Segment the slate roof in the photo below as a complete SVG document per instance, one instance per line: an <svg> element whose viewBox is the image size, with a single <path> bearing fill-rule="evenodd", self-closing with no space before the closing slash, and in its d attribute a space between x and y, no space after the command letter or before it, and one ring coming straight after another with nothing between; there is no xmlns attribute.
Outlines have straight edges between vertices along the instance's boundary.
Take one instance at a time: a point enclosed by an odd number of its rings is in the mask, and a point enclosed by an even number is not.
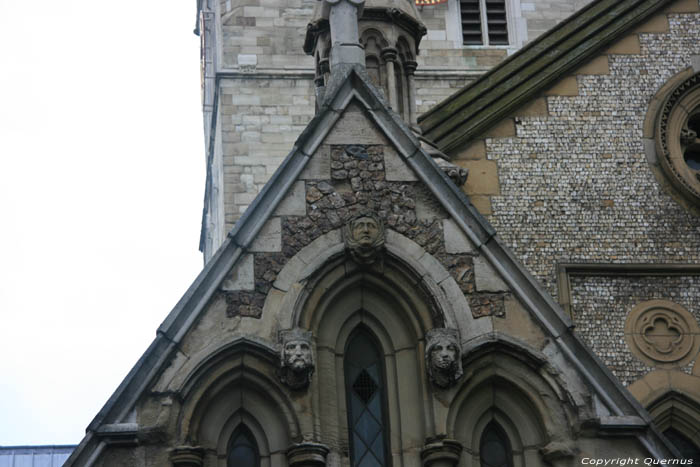
<svg viewBox="0 0 700 467"><path fill-rule="evenodd" d="M447 153L482 135L490 127L503 119L558 81L561 77L577 68L631 29L669 4L672 0L598 0L591 3L471 83L443 101L419 117L419 124L425 136L437 144L440 149Z"/></svg>

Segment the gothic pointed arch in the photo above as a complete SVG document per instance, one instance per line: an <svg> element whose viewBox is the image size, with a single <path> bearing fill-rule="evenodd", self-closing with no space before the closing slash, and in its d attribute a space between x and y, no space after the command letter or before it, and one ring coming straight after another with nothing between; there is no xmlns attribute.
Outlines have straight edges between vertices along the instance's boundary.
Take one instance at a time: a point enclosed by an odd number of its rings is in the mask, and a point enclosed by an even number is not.
<svg viewBox="0 0 700 467"><path fill-rule="evenodd" d="M447 436L460 442L464 448L463 457L465 465L472 467L525 467L546 465L543 453L549 452L547 447L557 443L557 456L570 455L567 451L573 437L570 428L580 407L576 407L571 396L567 395L562 385L556 383L546 367L545 358L524 346L519 347L509 342L495 341L472 350L464 363L465 377L461 387L452 401L447 418ZM505 451L501 457L493 455L493 450L485 453L490 441L492 446L500 445ZM562 453L561 445L567 447Z"/></svg>
<svg viewBox="0 0 700 467"><path fill-rule="evenodd" d="M656 399L647 408L654 421L659 429L681 453L685 458L693 458L695 463L700 462L700 425L700 402L679 391L671 390Z"/></svg>
<svg viewBox="0 0 700 467"><path fill-rule="evenodd" d="M252 455L260 467L286 466L285 450L295 441L299 441L300 427L297 418L298 409L289 398L276 377L279 356L275 350L254 342L243 339L239 339L223 347L199 364L181 387L182 403L177 422L178 444L196 446L204 450L208 466L229 467L234 451L240 456Z"/></svg>
<svg viewBox="0 0 700 467"><path fill-rule="evenodd" d="M383 456L378 465L420 464L420 451L426 437L434 435L434 418L431 397L432 388L426 376L424 357L425 348L424 337L430 329L454 324L447 300L439 295L439 288L429 285L430 274L414 274L408 260L401 259L389 241L382 260L367 266L360 265L341 251L329 257L305 278L305 288L296 298L291 326L309 330L314 337L317 360L317 370L310 387L319 441L328 446L339 446L339 453L349 465L355 465L361 455ZM371 431L372 440L361 438L356 429L361 417L370 412L374 422L363 427ZM357 338L372 343L361 347L374 349L363 357L358 355ZM366 404L358 403L359 394L367 398ZM369 368L372 364L377 371L372 378ZM361 377L364 369L371 378ZM368 365L352 363L365 361Z"/></svg>

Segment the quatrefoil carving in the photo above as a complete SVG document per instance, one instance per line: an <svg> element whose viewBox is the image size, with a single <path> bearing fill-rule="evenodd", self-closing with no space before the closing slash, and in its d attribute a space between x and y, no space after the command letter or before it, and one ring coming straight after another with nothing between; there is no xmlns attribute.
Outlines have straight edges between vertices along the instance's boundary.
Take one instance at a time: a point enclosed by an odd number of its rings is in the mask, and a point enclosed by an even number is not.
<svg viewBox="0 0 700 467"><path fill-rule="evenodd" d="M627 317L625 328L625 337L631 351L643 361L652 366L678 366L683 365L693 359L697 354L700 347L700 328L695 318L683 307L673 302L662 300L653 300L637 304Z"/></svg>

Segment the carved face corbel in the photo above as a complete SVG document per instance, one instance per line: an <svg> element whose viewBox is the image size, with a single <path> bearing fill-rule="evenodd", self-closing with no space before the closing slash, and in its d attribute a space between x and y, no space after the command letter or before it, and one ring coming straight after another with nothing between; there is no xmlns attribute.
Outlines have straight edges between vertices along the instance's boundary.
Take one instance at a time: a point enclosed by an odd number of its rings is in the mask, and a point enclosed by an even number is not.
<svg viewBox="0 0 700 467"><path fill-rule="evenodd" d="M281 365L280 374L280 378L282 382L292 389L296 390L306 388L309 384L315 368L312 349L311 332L296 328L294 329L280 332L281 347L280 354L280 361Z"/></svg>
<svg viewBox="0 0 700 467"><path fill-rule="evenodd" d="M443 328L436 328L429 331L426 336L426 366L429 378L433 384L443 389L454 385L463 373L461 361L461 348L457 331L455 329Z"/></svg>
<svg viewBox="0 0 700 467"><path fill-rule="evenodd" d="M344 237L346 248L354 260L360 264L367 265L372 264L379 258L385 242L384 227L383 223L380 218L373 213L368 213L355 218L346 224L344 228Z"/></svg>

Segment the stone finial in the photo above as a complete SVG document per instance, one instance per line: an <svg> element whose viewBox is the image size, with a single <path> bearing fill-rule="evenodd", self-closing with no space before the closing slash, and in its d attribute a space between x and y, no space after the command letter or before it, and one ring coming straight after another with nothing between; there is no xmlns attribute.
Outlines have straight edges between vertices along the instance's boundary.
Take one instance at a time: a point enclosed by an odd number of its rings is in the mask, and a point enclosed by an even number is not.
<svg viewBox="0 0 700 467"><path fill-rule="evenodd" d="M322 0L321 16L329 21L331 40L331 69L338 64L357 64L365 67L365 54L359 40L359 33L358 20L362 13L364 5L364 0Z"/></svg>
<svg viewBox="0 0 700 467"><path fill-rule="evenodd" d="M435 385L443 389L452 386L461 376L463 372L461 362L461 348L457 330L446 328L436 328L429 331L426 335L426 351L425 355L427 372L430 379Z"/></svg>
<svg viewBox="0 0 700 467"><path fill-rule="evenodd" d="M281 345L280 356L281 363L280 378L282 382L292 389L297 390L306 388L309 384L315 368L313 356L311 338L313 333L302 329L296 328L289 330L281 331L280 334Z"/></svg>
<svg viewBox="0 0 700 467"><path fill-rule="evenodd" d="M358 264L367 265L374 263L380 256L385 240L385 230L382 220L374 213L363 214L351 220L344 226L343 233L346 248L352 257Z"/></svg>

